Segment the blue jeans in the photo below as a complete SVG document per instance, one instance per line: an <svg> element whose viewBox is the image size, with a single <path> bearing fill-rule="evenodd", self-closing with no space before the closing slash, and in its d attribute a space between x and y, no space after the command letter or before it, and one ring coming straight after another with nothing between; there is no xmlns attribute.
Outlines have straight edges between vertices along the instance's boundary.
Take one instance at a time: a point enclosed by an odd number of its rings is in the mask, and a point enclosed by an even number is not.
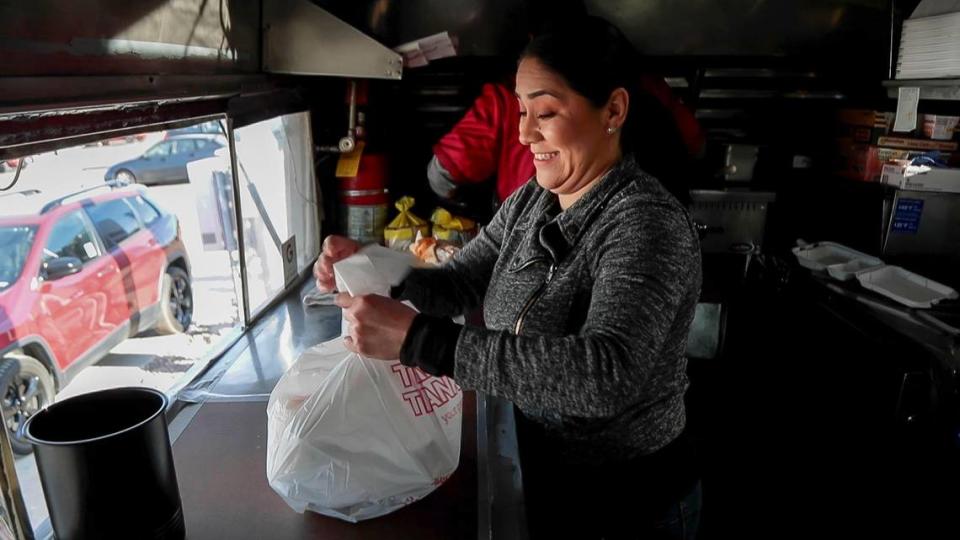
<svg viewBox="0 0 960 540"><path fill-rule="evenodd" d="M702 505L702 490L701 483L698 481L694 489L675 507L675 511L663 522L663 530L668 533L668 538L675 538L685 540L695 540L699 528Z"/></svg>

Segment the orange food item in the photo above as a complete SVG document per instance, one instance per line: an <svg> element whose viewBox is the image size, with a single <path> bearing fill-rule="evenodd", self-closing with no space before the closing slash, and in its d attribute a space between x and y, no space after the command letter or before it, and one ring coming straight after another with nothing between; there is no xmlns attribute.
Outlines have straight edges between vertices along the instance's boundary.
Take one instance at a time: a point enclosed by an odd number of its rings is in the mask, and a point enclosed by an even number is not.
<svg viewBox="0 0 960 540"><path fill-rule="evenodd" d="M411 250L417 258L425 262L433 263L437 263L435 249L438 242L432 237L419 237L415 243L411 245Z"/></svg>

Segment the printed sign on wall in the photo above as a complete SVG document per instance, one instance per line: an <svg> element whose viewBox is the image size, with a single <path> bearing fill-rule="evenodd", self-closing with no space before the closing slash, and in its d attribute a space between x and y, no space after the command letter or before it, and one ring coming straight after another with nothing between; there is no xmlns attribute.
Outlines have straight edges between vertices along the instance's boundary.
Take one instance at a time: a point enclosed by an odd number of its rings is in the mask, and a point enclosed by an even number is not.
<svg viewBox="0 0 960 540"><path fill-rule="evenodd" d="M297 257L295 236L291 236L287 241L282 244L281 251L283 261L284 281L287 286L297 277Z"/></svg>
<svg viewBox="0 0 960 540"><path fill-rule="evenodd" d="M923 199L899 199L896 204L892 221L891 228L891 233L913 234L917 234L922 216L922 212L924 203Z"/></svg>

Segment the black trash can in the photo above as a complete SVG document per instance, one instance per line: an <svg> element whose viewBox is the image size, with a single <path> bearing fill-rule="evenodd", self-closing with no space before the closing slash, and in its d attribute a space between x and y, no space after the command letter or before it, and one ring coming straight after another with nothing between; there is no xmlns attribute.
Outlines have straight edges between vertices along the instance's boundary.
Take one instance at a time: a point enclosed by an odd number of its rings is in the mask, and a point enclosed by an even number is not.
<svg viewBox="0 0 960 540"><path fill-rule="evenodd" d="M54 404L29 419L25 426L25 437L34 444L39 473L53 528L58 539L184 539L185 530L182 508L164 411L168 402L164 393L148 388L118 388L76 396Z"/></svg>

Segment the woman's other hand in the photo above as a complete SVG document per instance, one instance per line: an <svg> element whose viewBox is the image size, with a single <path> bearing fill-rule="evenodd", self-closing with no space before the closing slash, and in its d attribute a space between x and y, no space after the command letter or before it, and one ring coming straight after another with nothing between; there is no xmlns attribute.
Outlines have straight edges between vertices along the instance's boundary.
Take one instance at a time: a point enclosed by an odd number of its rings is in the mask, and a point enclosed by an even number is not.
<svg viewBox="0 0 960 540"><path fill-rule="evenodd" d="M349 323L348 335L344 338L344 345L349 350L369 358L388 360L394 360L399 358L402 345L417 312L399 301L378 295L361 295L353 298L345 292L336 296L336 304L343 309L344 317Z"/></svg>
<svg viewBox="0 0 960 540"><path fill-rule="evenodd" d="M330 235L324 240L321 254L314 266L313 273L316 280L317 288L322 292L332 292L336 287L333 268L335 263L352 255L360 249L360 244L353 240L342 236Z"/></svg>

